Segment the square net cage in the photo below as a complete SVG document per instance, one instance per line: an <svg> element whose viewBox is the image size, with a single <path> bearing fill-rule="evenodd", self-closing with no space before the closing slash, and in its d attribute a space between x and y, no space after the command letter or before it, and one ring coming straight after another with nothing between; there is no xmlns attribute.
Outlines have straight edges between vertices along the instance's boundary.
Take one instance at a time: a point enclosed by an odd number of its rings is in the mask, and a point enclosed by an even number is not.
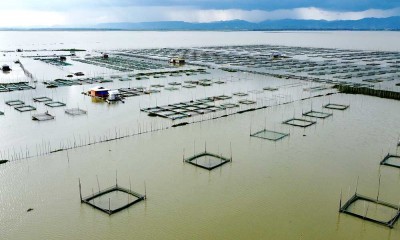
<svg viewBox="0 0 400 240"><path fill-rule="evenodd" d="M237 92L232 94L235 96L240 96L238 97L248 96L248 94L243 92Z"/></svg>
<svg viewBox="0 0 400 240"><path fill-rule="evenodd" d="M314 121L298 118L293 118L288 120L287 120L282 123L285 124L294 126L301 127L305 128L313 125L317 123Z"/></svg>
<svg viewBox="0 0 400 240"><path fill-rule="evenodd" d="M202 152L204 153L197 154L193 156L188 158L184 158L184 161L193 165L210 171L223 165L232 161L232 158L228 158L221 155L211 153L207 152Z"/></svg>
<svg viewBox="0 0 400 240"><path fill-rule="evenodd" d="M70 109L66 109L65 112L66 114L74 116L83 115L87 114L87 111L79 108L72 108Z"/></svg>
<svg viewBox="0 0 400 240"><path fill-rule="evenodd" d="M305 113L303 113L303 116L318 118L324 119L329 117L333 115L334 114L317 111L314 111L312 110L310 111L309 111Z"/></svg>
<svg viewBox="0 0 400 240"><path fill-rule="evenodd" d="M24 105L20 106L17 106L13 108L20 112L24 112L37 110L36 109L36 108L32 106L28 105Z"/></svg>
<svg viewBox="0 0 400 240"><path fill-rule="evenodd" d="M383 225L392 228L399 218L400 216L399 206L382 201L368 197L356 194L348 200L343 206L340 206L340 212L371 222Z"/></svg>
<svg viewBox="0 0 400 240"><path fill-rule="evenodd" d="M277 141L282 139L290 135L288 133L284 133L273 131L268 130L264 129L264 130L259 131L250 135L251 137L255 137L259 138L273 141Z"/></svg>
<svg viewBox="0 0 400 240"><path fill-rule="evenodd" d="M111 215L118 212L128 208L133 205L142 201L146 199L146 196L126 188L121 187L117 185L98 191L98 192L86 197L81 197L81 202L89 205L96 209L108 214Z"/></svg>
<svg viewBox="0 0 400 240"><path fill-rule="evenodd" d="M66 104L58 101L53 101L55 102L51 102L45 103L46 106L54 108L55 107L61 107L66 106Z"/></svg>
<svg viewBox="0 0 400 240"><path fill-rule="evenodd" d="M400 156L396 155L389 154L380 162L381 165L392 166L390 167L400 168Z"/></svg>
<svg viewBox="0 0 400 240"><path fill-rule="evenodd" d="M47 97L37 97L32 99L36 102L50 102L53 100L51 98Z"/></svg>
<svg viewBox="0 0 400 240"><path fill-rule="evenodd" d="M345 110L350 107L349 106L349 105L338 104L330 103L328 105L327 103L324 107L324 108L336 110Z"/></svg>
<svg viewBox="0 0 400 240"><path fill-rule="evenodd" d="M9 106L14 106L23 105L26 103L20 100L11 100L9 101L4 102Z"/></svg>
<svg viewBox="0 0 400 240"><path fill-rule="evenodd" d="M238 103L248 105L255 104L256 102L256 101L245 99L243 100L239 100Z"/></svg>

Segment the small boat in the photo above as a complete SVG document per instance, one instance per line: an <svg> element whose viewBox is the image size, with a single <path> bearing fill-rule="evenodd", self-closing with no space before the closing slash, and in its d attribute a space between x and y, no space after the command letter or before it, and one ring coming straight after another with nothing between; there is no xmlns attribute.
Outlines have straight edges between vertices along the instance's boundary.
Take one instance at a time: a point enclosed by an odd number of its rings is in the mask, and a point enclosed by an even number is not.
<svg viewBox="0 0 400 240"><path fill-rule="evenodd" d="M5 65L2 66L2 71L5 72L9 72L13 69L9 68L11 67L9 66L5 64Z"/></svg>

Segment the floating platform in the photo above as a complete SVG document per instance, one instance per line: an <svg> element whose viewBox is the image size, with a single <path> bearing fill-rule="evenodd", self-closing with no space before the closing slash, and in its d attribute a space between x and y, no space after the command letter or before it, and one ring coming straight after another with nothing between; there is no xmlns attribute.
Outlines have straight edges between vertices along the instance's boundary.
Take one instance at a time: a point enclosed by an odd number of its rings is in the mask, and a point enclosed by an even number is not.
<svg viewBox="0 0 400 240"><path fill-rule="evenodd" d="M328 104L327 104L324 106L323 107L328 109L339 110L345 110L350 107L349 106L349 105L336 104L330 103Z"/></svg>
<svg viewBox="0 0 400 240"><path fill-rule="evenodd" d="M96 209L108 214L111 215L127 208L146 199L146 195L143 195L126 188L121 187L116 184L116 185L105 189L91 195L83 198L81 196L81 202L89 205ZM80 189L81 187L80 183L79 185ZM125 200L120 200L123 198Z"/></svg>
<svg viewBox="0 0 400 240"><path fill-rule="evenodd" d="M384 165L393 167L398 168L400 168L400 156L397 155L387 154L385 158L380 162L380 165Z"/></svg>
<svg viewBox="0 0 400 240"><path fill-rule="evenodd" d="M262 130L252 134L250 134L251 137L255 137L259 138L273 141L277 141L282 139L290 135L290 134L273 131L270 131L265 129L263 130Z"/></svg>
<svg viewBox="0 0 400 240"><path fill-rule="evenodd" d="M55 116L52 115L46 112L47 113L39 114L32 115L32 120L39 121L45 121L55 119Z"/></svg>
<svg viewBox="0 0 400 240"><path fill-rule="evenodd" d="M356 194L348 200L342 207L341 205L339 212L347 214L364 220L383 225L392 228L400 216L399 206L394 205L386 202L371 198L357 194ZM369 212L369 205L374 205L374 208Z"/></svg>
<svg viewBox="0 0 400 240"><path fill-rule="evenodd" d="M316 121L312 121L304 119L298 118L294 118L287 120L282 123L294 126L301 127L305 128L315 124L317 123Z"/></svg>
<svg viewBox="0 0 400 240"><path fill-rule="evenodd" d="M306 116L311 117L324 119L329 117L333 115L334 114L322 112L316 111L310 110L312 111L309 111L305 113L303 113L303 116Z"/></svg>
<svg viewBox="0 0 400 240"><path fill-rule="evenodd" d="M184 161L193 165L210 171L214 169L232 161L232 156L231 158L227 158L220 155L215 154L205 151L205 152L197 154L193 156L188 158L184 158Z"/></svg>

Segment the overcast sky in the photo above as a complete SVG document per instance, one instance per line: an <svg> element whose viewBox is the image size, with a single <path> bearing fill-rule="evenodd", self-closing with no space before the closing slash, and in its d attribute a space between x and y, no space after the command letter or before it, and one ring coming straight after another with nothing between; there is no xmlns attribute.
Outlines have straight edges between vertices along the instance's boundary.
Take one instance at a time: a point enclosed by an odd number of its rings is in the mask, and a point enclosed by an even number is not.
<svg viewBox="0 0 400 240"><path fill-rule="evenodd" d="M60 26L60 25L81 26L110 22L133 22L168 21L208 22L238 19L256 22L271 19L313 19L336 20L354 20L369 17L381 17L400 16L400 0L240 0L123 0L10 0L1 2L0 15L0 27Z"/></svg>

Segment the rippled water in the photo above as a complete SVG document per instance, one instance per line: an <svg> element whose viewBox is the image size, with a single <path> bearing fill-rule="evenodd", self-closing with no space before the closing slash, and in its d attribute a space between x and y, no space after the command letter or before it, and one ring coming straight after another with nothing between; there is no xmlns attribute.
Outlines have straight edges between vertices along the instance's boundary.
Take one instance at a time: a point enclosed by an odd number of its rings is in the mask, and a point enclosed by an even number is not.
<svg viewBox="0 0 400 240"><path fill-rule="evenodd" d="M63 114L63 109L55 109L57 121L44 123L31 122L29 113L19 113L2 105L7 111L5 116L0 116L2 150L15 144L32 145L45 139L55 145L62 139L86 135L89 128L94 136L96 128L99 135L114 134L117 128L134 130L141 124L167 125L164 119L151 119L145 114L139 112L139 107L165 104L221 94L260 89L266 85L279 87L279 92L250 95L253 100L279 98L266 109L221 118L122 139L0 165L0 239L210 239L400 239L400 223L392 229L338 213L341 190L344 202L355 192L374 198L378 193L379 174L381 180L379 199L396 204L400 201L400 173L398 169L378 165L387 153L400 154L398 146L400 114L398 101L358 95L337 94L301 100L312 95L301 90L311 84L307 83L296 88L285 87L298 81L276 79L241 73L222 73L218 70L210 70L214 78L234 79L225 85L202 88L180 90L179 94L165 91L158 96L143 96L127 100L124 105L93 104L89 98L80 94L87 86L64 87L56 90L42 89L0 95L1 101L17 97L30 101L31 97L44 94L87 109L89 115L72 119ZM80 178L83 196L89 195L98 188L97 176L102 189L114 185L116 176L120 185L143 194L146 190L148 199L112 216L80 203L78 182ZM158 36L177 34L188 45L202 45L202 42L190 42L197 35L217 40L207 41L211 45L248 43L239 36L253 35L252 43L264 41L264 33L163 33L145 32L142 37L151 34ZM205 150L231 158L232 162L210 172L183 162L184 158ZM350 39L362 39L366 34L381 40L379 33L328 32L318 33L266 33L267 36L279 36L282 43L292 43L292 36L307 40L312 35L328 35L336 43L346 36ZM318 122L307 129L281 124L286 120L296 117L311 109L334 114L326 119L304 118ZM249 136L263 128L291 135L276 142ZM64 32L59 36L81 34L108 38L113 34L141 35L139 32L127 33L112 32L76 33ZM344 111L322 108L327 103L349 104L349 108ZM216 34L224 36L238 36L236 40L215 38ZM13 49L27 41L19 38L22 43L4 45ZM373 48L381 45L373 41L362 47ZM30 34L34 33L0 32L1 35ZM50 41L34 35L35 43ZM348 49L360 45L349 40ZM384 33L388 39L399 33ZM114 42L108 39L104 49ZM110 87L127 83L110 83ZM175 78L163 79L167 84ZM337 45L325 42L327 46L337 47ZM306 46L309 41L297 41ZM139 47L144 47L153 43L143 43ZM156 83L153 79L142 84ZM152 47L160 47L156 40ZM82 47L92 44L87 40ZM316 92L313 96L327 92Z"/></svg>

